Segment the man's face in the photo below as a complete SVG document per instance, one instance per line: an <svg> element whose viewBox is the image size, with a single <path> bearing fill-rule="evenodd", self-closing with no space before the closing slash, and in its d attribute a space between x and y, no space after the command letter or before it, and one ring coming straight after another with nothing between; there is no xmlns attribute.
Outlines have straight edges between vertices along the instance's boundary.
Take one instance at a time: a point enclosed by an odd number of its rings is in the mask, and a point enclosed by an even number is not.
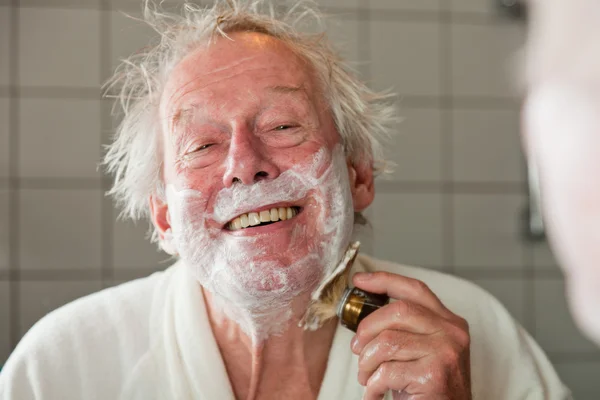
<svg viewBox="0 0 600 400"><path fill-rule="evenodd" d="M239 33L230 35L234 41L222 38L209 47L200 48L191 53L174 68L162 97L160 111L164 157L163 178L167 187L167 204L153 201L153 217L155 224L168 240L172 234L174 249L194 270L201 283L210 290L236 301L250 301L267 296L277 299L284 292L297 293L315 286L329 267L338 261L349 242L352 229L353 202L357 210L365 208L372 200L372 174L347 165L341 149L340 140L330 112L306 63L278 40L262 34ZM241 227L257 216L271 219L256 226ZM360 183L367 180L368 190Z"/></svg>

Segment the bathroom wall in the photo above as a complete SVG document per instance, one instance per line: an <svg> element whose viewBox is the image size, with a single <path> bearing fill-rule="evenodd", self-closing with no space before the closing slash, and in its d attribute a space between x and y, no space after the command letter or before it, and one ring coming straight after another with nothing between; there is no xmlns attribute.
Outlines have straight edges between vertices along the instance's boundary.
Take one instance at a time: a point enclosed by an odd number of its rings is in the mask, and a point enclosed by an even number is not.
<svg viewBox="0 0 600 400"><path fill-rule="evenodd" d="M395 88L403 120L390 147L389 158L398 165L390 179L378 181L376 201L367 213L373 227L364 234L365 250L381 258L437 269L472 280L497 296L543 347L579 400L600 398L600 354L574 327L564 300L562 276L546 244L532 244L522 239L522 212L526 204L525 173L519 142L519 94L509 78L516 64L515 53L525 38L522 25L498 14L492 0L328 0L321 3L331 15L329 32L370 85L378 89ZM145 240L146 223L115 222L118 213L103 193L111 184L95 168L111 132L110 101L101 100L99 86L110 74L118 59L144 46L151 32L140 23L125 17L119 10L136 15L140 2L127 0L0 0L0 365L27 329L47 312L77 297L165 268L169 260Z"/></svg>

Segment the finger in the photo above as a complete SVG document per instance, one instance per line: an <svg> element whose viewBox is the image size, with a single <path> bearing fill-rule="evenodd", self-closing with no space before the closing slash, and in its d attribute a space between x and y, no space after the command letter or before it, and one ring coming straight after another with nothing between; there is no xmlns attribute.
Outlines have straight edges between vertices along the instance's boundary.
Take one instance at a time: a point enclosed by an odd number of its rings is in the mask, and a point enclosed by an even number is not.
<svg viewBox="0 0 600 400"><path fill-rule="evenodd" d="M361 385L366 385L368 380L374 373L381 364L391 361L400 361L404 362L417 360L430 355L434 352L437 346L432 341L430 337L411 333L387 330L378 335L375 339L368 343L360 354L358 362L358 380Z"/></svg>
<svg viewBox="0 0 600 400"><path fill-rule="evenodd" d="M368 380L362 400L379 400L385 395L388 390L392 390L397 391L403 394L414 395L425 394L422 386L419 381L427 382L429 378L426 373L414 372L419 371L421 367L418 361L402 362L394 361L385 363L380 365L372 376Z"/></svg>
<svg viewBox="0 0 600 400"><path fill-rule="evenodd" d="M352 349L356 354L360 353L365 345L371 341L384 330L396 330L419 334L428 335L441 331L444 326L445 320L430 310L418 304L413 303L409 301L399 300L391 303L374 312L368 316L359 324L355 338L353 342Z"/></svg>
<svg viewBox="0 0 600 400"><path fill-rule="evenodd" d="M443 316L447 316L449 312L447 309L425 283L419 280L387 272L374 272L372 273L357 273L353 278L353 283L359 288L373 293L386 294L392 298L412 301L436 312Z"/></svg>

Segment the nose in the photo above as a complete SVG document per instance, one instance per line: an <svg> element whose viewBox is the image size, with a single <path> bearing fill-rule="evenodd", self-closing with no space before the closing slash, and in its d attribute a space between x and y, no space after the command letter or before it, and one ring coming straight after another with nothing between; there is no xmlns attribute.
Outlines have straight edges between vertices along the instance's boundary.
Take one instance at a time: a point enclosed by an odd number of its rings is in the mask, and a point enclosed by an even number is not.
<svg viewBox="0 0 600 400"><path fill-rule="evenodd" d="M274 179L279 175L280 171L271 159L270 155L262 142L248 129L244 127L240 127L235 129L232 135L228 154L226 170L223 177L223 183L225 187L230 188L235 182L250 185L264 179Z"/></svg>

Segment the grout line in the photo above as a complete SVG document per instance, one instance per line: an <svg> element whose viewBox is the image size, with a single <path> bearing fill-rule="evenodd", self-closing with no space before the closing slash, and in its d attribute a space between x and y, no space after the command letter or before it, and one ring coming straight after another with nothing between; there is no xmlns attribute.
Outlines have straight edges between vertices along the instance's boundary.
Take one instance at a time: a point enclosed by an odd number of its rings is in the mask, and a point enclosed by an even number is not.
<svg viewBox="0 0 600 400"><path fill-rule="evenodd" d="M110 189L112 183L109 177L102 180L101 203L101 272L103 287L107 287L113 278L114 272L113 228L114 224L114 212L112 199L106 197L105 193ZM111 5L109 0L101 0L100 25L100 56L101 64L100 68L101 80L111 75L112 68L110 54L111 56L110 30L111 22ZM100 130L101 139L100 142L104 144L104 140L105 132L111 129L110 116L105 115L104 110L104 103L101 101L100 108L101 115ZM104 156L104 149L102 149L102 156Z"/></svg>
<svg viewBox="0 0 600 400"><path fill-rule="evenodd" d="M358 22L358 30L357 47L359 58L363 62L359 70L364 75L362 79L366 82L370 82L372 78L372 73L371 69L372 63L372 56L370 43L371 35L371 23L369 7L369 0L359 0L360 7L356 10L356 15Z"/></svg>
<svg viewBox="0 0 600 400"><path fill-rule="evenodd" d="M101 280L101 274L97 271L90 269L47 269L43 270L21 270L18 279L19 282L34 281L96 281Z"/></svg>
<svg viewBox="0 0 600 400"><path fill-rule="evenodd" d="M527 325L527 329L535 336L536 336L537 319L535 313L536 294L535 291L536 286L535 283L538 275L542 275L542 271L537 272L534 263L534 247L523 240L521 240L523 261L525 268L523 272L525 283L524 287L525 311L524 318ZM558 276L562 277L561 273L557 268L553 270Z"/></svg>
<svg viewBox="0 0 600 400"><path fill-rule="evenodd" d="M57 190L61 189L68 190L83 190L98 189L102 188L103 183L108 179L104 178L62 178L58 177L54 178L34 177L30 177L26 178L12 178L9 185L16 188L34 190Z"/></svg>
<svg viewBox="0 0 600 400"><path fill-rule="evenodd" d="M558 281L563 281L563 274L558 270L551 269L538 271L538 275L534 277L530 275L523 278L523 268L504 266L499 265L488 267L467 267L455 265L451 267L455 271L455 275L467 279L493 279L498 280L513 279L524 280L530 282L537 280ZM15 271L0 271L0 280L9 280L13 282L34 281L103 280L102 276L97 270L87 269L47 269L45 270L21 270L17 276L12 273ZM152 273L162 271L171 266L175 261L151 267L118 267L113 270L110 279L120 279L130 277L146 276ZM440 266L427 265L421 264L420 267L435 270L441 270Z"/></svg>
<svg viewBox="0 0 600 400"><path fill-rule="evenodd" d="M412 9L406 9L402 10L392 8L370 9L369 4L361 1L359 7L322 6L318 8L323 12L330 14L341 14L367 11L371 18L378 21L419 22L424 23L439 22L439 15L445 13L452 14L452 21L444 20L440 23L449 23L465 25L474 25L483 26L512 24L519 23L507 17L500 17L496 14L464 11L452 11L448 9L442 9L439 11L432 11ZM52 3L45 0L22 0L21 8L28 8L73 9L91 10L98 9L102 10L105 7L113 7L115 1L105 0L100 0L97 4L81 3L75 4L71 1L67 1L61 2L56 0ZM119 2L117 10L129 12L137 12L140 8L139 4L134 2ZM166 5L167 10L180 7L181 3L174 4L167 2ZM288 7L280 7L285 10Z"/></svg>
<svg viewBox="0 0 600 400"><path fill-rule="evenodd" d="M9 339L11 349L15 348L20 338L19 325L20 321L19 314L19 287L18 283L20 262L19 255L19 186L10 184L19 174L19 162L18 158L19 150L19 89L17 85L19 81L19 37L18 33L19 25L19 0L13 0L10 7L11 20L10 25L9 73L11 85L9 89L10 94L9 107L9 146L10 150L9 157L9 199L8 203L9 215L9 236L8 240L9 262L9 300L10 304L9 315L10 326Z"/></svg>
<svg viewBox="0 0 600 400"><path fill-rule="evenodd" d="M508 195L521 194L526 194L522 183L516 182L495 182L479 181L461 182L427 181L416 181L405 180L401 181L381 179L376 181L377 191L383 193L392 193L396 192L407 193L426 193L471 194L504 194ZM23 177L19 178L7 177L0 177L0 188L12 188L38 190L53 189L80 190L99 189L108 190L113 182L109 176L96 178L74 177Z"/></svg>
<svg viewBox="0 0 600 400"><path fill-rule="evenodd" d="M73 9L90 10L94 10L98 8L97 4L86 2L81 1L76 4L74 4L72 0L71 1L67 0L63 2L56 0L49 1L47 0L19 0L19 8L37 8L60 9L66 9L68 10Z"/></svg>
<svg viewBox="0 0 600 400"><path fill-rule="evenodd" d="M525 267L521 268L497 266L489 267L472 267L454 266L457 275L469 279L517 279L532 283L538 278L549 280L562 280L563 276L561 272L557 270L540 270L537 278L531 275L524 274Z"/></svg>
<svg viewBox="0 0 600 400"><path fill-rule="evenodd" d="M560 363L600 363L600 351L594 350L590 352L547 352L548 356L553 364Z"/></svg>
<svg viewBox="0 0 600 400"><path fill-rule="evenodd" d="M450 105L456 109L505 109L518 111L520 107L520 99L516 97L486 96L459 95L455 96L446 95L436 96L415 95L403 93L398 97L400 107L417 108L451 109ZM21 98L47 98L52 99L56 98L102 100L101 88L86 87L45 86L41 87L27 86L19 86ZM367 26L363 37L359 37L359 53L370 54L369 37L369 29L370 24L367 19L363 25ZM0 97L10 97L12 91L18 89L12 86L0 85ZM369 69L370 62L365 62L358 69L364 71ZM113 69L107 69L104 73L109 74Z"/></svg>
<svg viewBox="0 0 600 400"><path fill-rule="evenodd" d="M441 168L440 175L444 181L439 188L445 195L440 198L441 204L442 226L442 259L446 266L446 272L456 274L456 268L452 267L455 263L454 218L454 194L456 189L453 179L453 148L452 144L453 132L452 123L453 125L452 78L451 35L451 13L446 8L440 13L439 20L440 59L441 63L440 74L440 92L444 95L441 101L441 108L445 110L441 116Z"/></svg>
<svg viewBox="0 0 600 400"><path fill-rule="evenodd" d="M376 190L381 193L427 193L458 194L489 195L493 194L502 195L508 195L523 194L522 184L515 182L463 182L441 181L393 181L384 179L376 181Z"/></svg>
<svg viewBox="0 0 600 400"><path fill-rule="evenodd" d="M58 98L92 100L100 100L101 98L100 87L79 87L57 86L26 86L20 85L20 97L25 98L46 98L51 99Z"/></svg>

